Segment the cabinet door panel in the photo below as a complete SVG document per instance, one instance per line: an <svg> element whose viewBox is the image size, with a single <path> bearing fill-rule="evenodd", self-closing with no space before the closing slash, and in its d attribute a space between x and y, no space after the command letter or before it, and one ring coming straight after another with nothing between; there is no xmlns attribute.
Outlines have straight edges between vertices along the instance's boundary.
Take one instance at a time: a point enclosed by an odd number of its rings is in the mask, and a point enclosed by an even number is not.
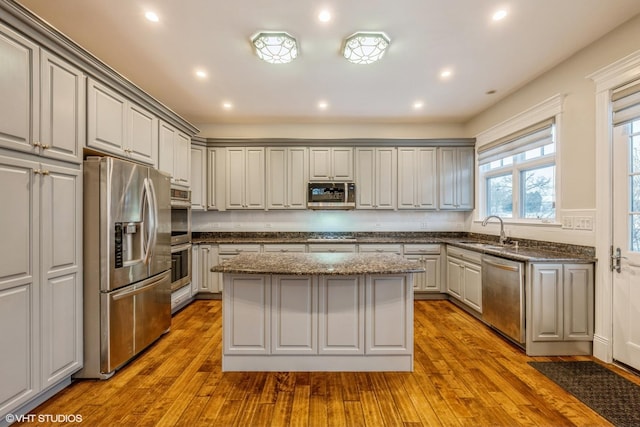
<svg viewBox="0 0 640 427"><path fill-rule="evenodd" d="M40 142L45 146L49 147L41 152L47 157L80 163L86 135L85 134L85 78L81 71L46 51L42 51L41 60L41 103Z"/></svg>
<svg viewBox="0 0 640 427"><path fill-rule="evenodd" d="M82 289L77 272L68 275L56 277L43 283L41 299L42 315L41 329L42 343L42 359L41 363L42 369L42 386L45 387L53 384L79 369L82 364Z"/></svg>
<svg viewBox="0 0 640 427"><path fill-rule="evenodd" d="M265 276L257 276L253 275L245 276L227 275L225 280L223 305L224 317L230 323L224 327L224 348L225 354L270 354L270 313L268 309L270 305L270 287L266 280Z"/></svg>
<svg viewBox="0 0 640 427"><path fill-rule="evenodd" d="M38 163L0 156L0 199L5 207L9 207L2 210L2 221L0 221L0 233L2 240L0 247L0 289L30 283L34 280L34 273L33 268L38 265L38 258L37 243L39 239L38 228L35 224L39 207L36 195L38 180L33 172L38 167Z"/></svg>
<svg viewBox="0 0 640 427"><path fill-rule="evenodd" d="M415 150L412 148L398 148L398 183L397 187L398 207L400 209L412 209L416 208L417 200L417 192L415 174L417 173L416 166L417 161L415 157Z"/></svg>
<svg viewBox="0 0 640 427"><path fill-rule="evenodd" d="M371 276L367 277L366 290L367 297L366 306L367 325L366 336L366 354L411 354L413 350L413 299L411 295L412 291L405 276Z"/></svg>
<svg viewBox="0 0 640 427"><path fill-rule="evenodd" d="M440 256L425 256L422 265L425 269L425 273L419 273L424 275L424 280L423 289L430 291L440 291ZM414 279L417 275L419 274L414 274Z"/></svg>
<svg viewBox="0 0 640 427"><path fill-rule="evenodd" d="M244 208L245 167L244 156L244 150L241 148L228 148L227 150L226 181L226 204L228 209L240 209Z"/></svg>
<svg viewBox="0 0 640 427"><path fill-rule="evenodd" d="M435 148L421 148L416 150L418 162L417 174L416 178L417 194L418 199L417 202L418 206L423 209L435 209L437 206L437 157Z"/></svg>
<svg viewBox="0 0 640 427"><path fill-rule="evenodd" d="M272 354L317 354L317 340L316 336L317 326L317 288L312 277L292 276L273 276L272 281L272 326L272 346L271 350Z"/></svg>
<svg viewBox="0 0 640 427"><path fill-rule="evenodd" d="M323 354L364 354L364 283L361 283L358 277L342 278L334 278L326 276L320 279L319 290L319 346L318 353Z"/></svg>
<svg viewBox="0 0 640 427"><path fill-rule="evenodd" d="M206 163L207 159L206 155L207 151L205 147L201 147L191 146L191 166L190 170L191 176L191 202L192 210L206 210L207 206L207 188L206 184L207 172L207 168Z"/></svg>
<svg viewBox="0 0 640 427"><path fill-rule="evenodd" d="M532 318L532 325L527 325L533 328L532 334L534 341L559 341L563 340L563 296L562 273L562 266L557 264L539 265L535 264L532 268L532 298L531 307L533 307Z"/></svg>
<svg viewBox="0 0 640 427"><path fill-rule="evenodd" d="M181 132L177 132L174 141L174 156L175 154L174 167L175 177L176 183L182 186L189 187L190 185L190 175L189 168L190 166L191 142L189 137Z"/></svg>
<svg viewBox="0 0 640 427"><path fill-rule="evenodd" d="M0 290L0 337L3 343L2 357L3 363L0 363L0 378L2 382L0 389L0 413L6 413L35 395L38 387L37 379L35 375L34 352L36 352L34 323L37 319L33 310L37 305L33 299L33 284L27 284L14 288Z"/></svg>
<svg viewBox="0 0 640 427"><path fill-rule="evenodd" d="M463 279L462 274L462 268L463 268L458 260L451 258L447 258L447 290L449 294L461 299L463 290L462 289L462 283Z"/></svg>
<svg viewBox="0 0 640 427"><path fill-rule="evenodd" d="M176 131L174 128L165 123L160 122L159 128L158 169L164 172L169 173L172 177L172 182L174 182L176 177L175 178L174 164L175 160L174 147L174 142Z"/></svg>
<svg viewBox="0 0 640 427"><path fill-rule="evenodd" d="M307 148L288 148L288 158L287 197L288 209L306 209L307 188L308 176L308 159Z"/></svg>
<svg viewBox="0 0 640 427"><path fill-rule="evenodd" d="M268 209L285 209L287 204L287 148L277 147L279 148L267 148L267 187Z"/></svg>
<svg viewBox="0 0 640 427"><path fill-rule="evenodd" d="M0 146L27 152L36 152L33 143L38 136L39 109L37 108L39 96L39 83L38 46L5 27L0 25L0 81Z"/></svg>
<svg viewBox="0 0 640 427"><path fill-rule="evenodd" d="M481 268L476 265L465 263L464 266L464 278L463 282L464 284L463 297L464 302L478 311L482 313L482 285Z"/></svg>
<svg viewBox="0 0 640 427"><path fill-rule="evenodd" d="M466 147L464 148L458 148L458 164L457 187L457 208L463 210L470 210L474 208L474 176L475 172L474 153L474 148L470 147Z"/></svg>
<svg viewBox="0 0 640 427"><path fill-rule="evenodd" d="M158 161L157 157L158 143L158 120L153 114L134 104L129 104L129 135L127 148L131 150L130 154L133 159L157 166Z"/></svg>
<svg viewBox="0 0 640 427"><path fill-rule="evenodd" d="M90 80L88 86L87 125L88 138L87 145L93 148L122 155L122 152L125 147L126 139L126 126L127 104L125 99L120 95L108 88L94 81Z"/></svg>
<svg viewBox="0 0 640 427"><path fill-rule="evenodd" d="M359 209L371 209L375 208L375 195L377 178L375 169L376 163L374 148L356 148L356 161L357 203L356 207Z"/></svg>
<svg viewBox="0 0 640 427"><path fill-rule="evenodd" d="M313 147L310 150L310 180L328 180L331 176L331 148Z"/></svg>
<svg viewBox="0 0 640 427"><path fill-rule="evenodd" d="M264 148L246 148L246 167L245 171L246 175L245 188L245 206L254 209L263 209L265 206L265 173Z"/></svg>
<svg viewBox="0 0 640 427"><path fill-rule="evenodd" d="M593 272L592 265L588 264L577 264L573 265L565 265L563 274L564 276L564 340L590 340L593 338L594 312L594 297Z"/></svg>
<svg viewBox="0 0 640 427"><path fill-rule="evenodd" d="M353 180L353 148L349 147L336 147L332 149L332 179L336 180L347 181Z"/></svg>
<svg viewBox="0 0 640 427"><path fill-rule="evenodd" d="M440 177L440 209L456 209L456 172L457 168L456 155L456 148L440 148L439 163Z"/></svg>
<svg viewBox="0 0 640 427"><path fill-rule="evenodd" d="M375 192L376 198L375 204L378 209L394 209L396 206L397 153L394 148L379 148L376 154L376 173L375 178L376 188Z"/></svg>

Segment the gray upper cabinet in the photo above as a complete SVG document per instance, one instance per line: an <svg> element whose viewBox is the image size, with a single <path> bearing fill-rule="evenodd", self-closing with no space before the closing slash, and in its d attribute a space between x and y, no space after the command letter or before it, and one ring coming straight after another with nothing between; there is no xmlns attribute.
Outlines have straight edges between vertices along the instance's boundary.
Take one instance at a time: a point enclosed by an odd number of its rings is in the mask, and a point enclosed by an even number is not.
<svg viewBox="0 0 640 427"><path fill-rule="evenodd" d="M84 75L80 70L5 27L0 26L0 92L2 96L0 103L0 146L56 159L77 163L81 161L81 152L85 139L85 102Z"/></svg>
<svg viewBox="0 0 640 427"><path fill-rule="evenodd" d="M397 163L397 151L395 147L382 147L378 148L368 147L358 147L356 150L356 174L357 196L356 207L359 209L396 209Z"/></svg>
<svg viewBox="0 0 640 427"><path fill-rule="evenodd" d="M306 184L308 180L308 151L306 147L268 147L266 151L266 173L267 209L306 209Z"/></svg>
<svg viewBox="0 0 640 427"><path fill-rule="evenodd" d="M474 210L474 147L440 147L439 152L440 183L439 200L439 208L445 210Z"/></svg>
<svg viewBox="0 0 640 427"><path fill-rule="evenodd" d="M437 184L438 180L437 167L437 148L433 147L400 147L398 150L398 209L437 209Z"/></svg>
<svg viewBox="0 0 640 427"><path fill-rule="evenodd" d="M309 150L309 179L312 181L352 181L354 177L353 170L353 147L311 147Z"/></svg>
<svg viewBox="0 0 640 427"><path fill-rule="evenodd" d="M89 79L87 86L87 146L97 150L156 166L158 162L158 120L154 115L143 108L127 100L123 95L95 80Z"/></svg>

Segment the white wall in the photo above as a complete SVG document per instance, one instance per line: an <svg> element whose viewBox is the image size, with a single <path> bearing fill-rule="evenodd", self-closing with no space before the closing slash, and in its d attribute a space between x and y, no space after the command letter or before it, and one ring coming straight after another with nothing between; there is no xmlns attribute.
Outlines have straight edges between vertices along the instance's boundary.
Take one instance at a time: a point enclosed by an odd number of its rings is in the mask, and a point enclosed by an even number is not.
<svg viewBox="0 0 640 427"><path fill-rule="evenodd" d="M278 138L325 139L358 138L403 138L407 139L416 138L458 138L464 136L464 128L463 124L447 123L433 124L397 123L367 123L347 124L295 123L289 124L283 123L275 124L196 124L200 131L198 136L206 138Z"/></svg>
<svg viewBox="0 0 640 427"><path fill-rule="evenodd" d="M465 136L472 137L557 94L565 94L560 130L558 128L560 200L558 208L559 220L564 216L589 216L596 222L595 183L595 161L607 161L595 157L595 84L587 76L607 65L640 49L640 16L637 16L497 103L465 124ZM564 230L559 227L540 227L512 225L507 226L513 236L595 246L595 231ZM470 231L483 232L478 221L471 223Z"/></svg>

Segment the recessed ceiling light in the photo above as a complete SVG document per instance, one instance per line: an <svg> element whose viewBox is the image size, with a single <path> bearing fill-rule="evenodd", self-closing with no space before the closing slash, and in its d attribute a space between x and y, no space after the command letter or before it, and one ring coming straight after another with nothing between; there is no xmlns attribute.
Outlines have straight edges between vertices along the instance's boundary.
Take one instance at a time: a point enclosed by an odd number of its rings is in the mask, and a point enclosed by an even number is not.
<svg viewBox="0 0 640 427"><path fill-rule="evenodd" d="M327 10L323 10L319 13L318 17L319 21L324 22L329 22L331 19L331 15L329 11Z"/></svg>
<svg viewBox="0 0 640 427"><path fill-rule="evenodd" d="M196 70L195 75L200 78L205 78L207 77L207 73L203 70Z"/></svg>
<svg viewBox="0 0 640 427"><path fill-rule="evenodd" d="M493 14L492 19L495 21L499 21L503 19L507 16L507 11L502 9L497 11Z"/></svg>
<svg viewBox="0 0 640 427"><path fill-rule="evenodd" d="M422 101L415 101L413 104L413 109L418 110L422 109L424 106L424 102Z"/></svg>
<svg viewBox="0 0 640 427"><path fill-rule="evenodd" d="M318 104L318 108L322 110L326 110L328 107L328 102L326 101L319 101Z"/></svg>
<svg viewBox="0 0 640 427"><path fill-rule="evenodd" d="M440 76L443 79L447 79L451 77L453 73L452 74L452 70L448 69L446 69L441 71Z"/></svg>
<svg viewBox="0 0 640 427"><path fill-rule="evenodd" d="M153 22L159 22L159 18L157 14L156 13L151 11L147 11L145 14L145 18L150 21Z"/></svg>
<svg viewBox="0 0 640 427"><path fill-rule="evenodd" d="M223 102L222 106L224 110L229 110L233 108L233 104L229 102Z"/></svg>

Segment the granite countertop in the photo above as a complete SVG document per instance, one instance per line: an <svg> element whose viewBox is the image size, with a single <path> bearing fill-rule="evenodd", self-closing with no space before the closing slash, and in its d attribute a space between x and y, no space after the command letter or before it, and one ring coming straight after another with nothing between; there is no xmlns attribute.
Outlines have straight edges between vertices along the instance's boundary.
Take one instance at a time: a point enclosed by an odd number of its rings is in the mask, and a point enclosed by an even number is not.
<svg viewBox="0 0 640 427"><path fill-rule="evenodd" d="M344 244L348 243L355 244L446 244L477 252L523 262L544 262L587 263L596 262L594 247L522 239L518 239L518 245L510 244L502 246L498 244L496 236L470 233L448 232L410 232L384 233L368 232L346 233L306 233L302 232L280 233L218 233L196 232L192 243L235 244ZM351 239L346 240L338 238L332 239L326 237L344 237L347 233Z"/></svg>
<svg viewBox="0 0 640 427"><path fill-rule="evenodd" d="M210 269L214 272L231 273L304 275L346 275L379 274L414 273L426 271L414 262L406 260L401 256L395 254L345 253L242 253Z"/></svg>

